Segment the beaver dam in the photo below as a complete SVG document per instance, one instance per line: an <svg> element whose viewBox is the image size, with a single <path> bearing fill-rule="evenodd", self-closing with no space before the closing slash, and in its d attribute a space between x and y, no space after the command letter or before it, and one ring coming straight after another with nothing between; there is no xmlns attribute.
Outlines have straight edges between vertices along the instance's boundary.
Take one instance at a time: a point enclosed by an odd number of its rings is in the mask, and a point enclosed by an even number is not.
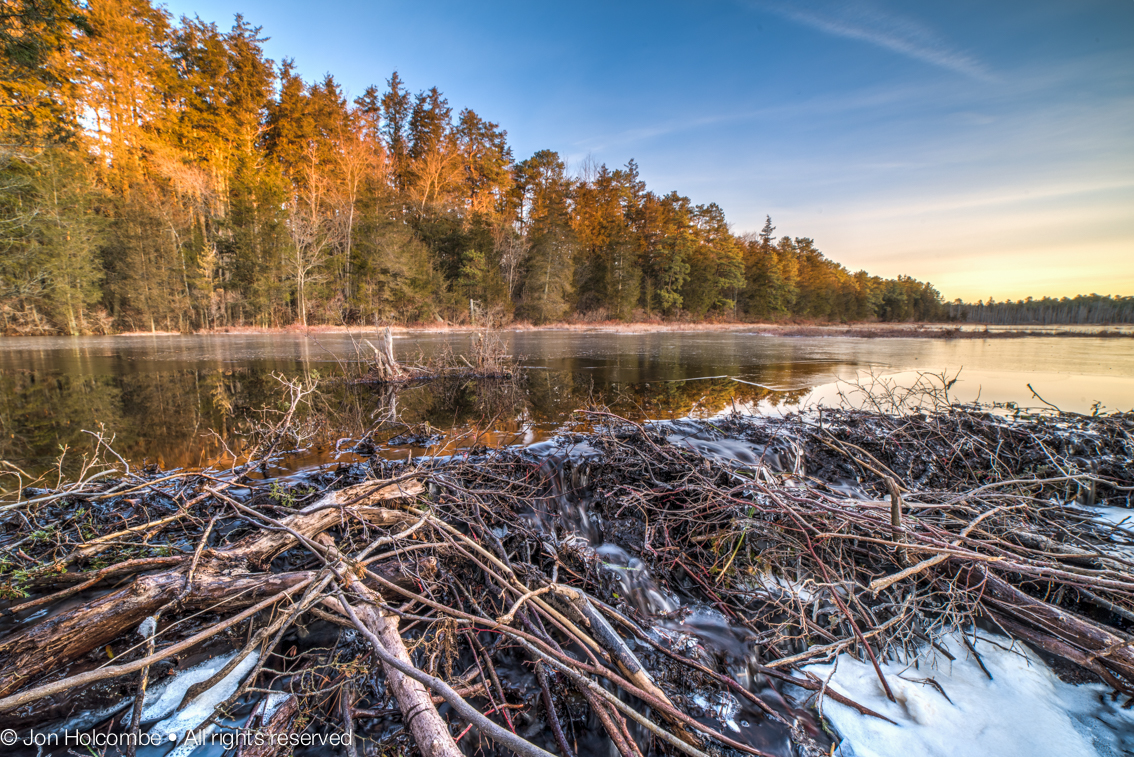
<svg viewBox="0 0 1134 757"><path fill-rule="evenodd" d="M984 407L940 405L924 411L821 409L776 418L743 416L638 424L602 411L583 413L552 442L395 462L379 456L286 479L265 479L258 460L225 471L88 470L78 483L22 490L1 512L0 724L7 754L184 755L614 755L1123 754L1134 748L1134 563L1134 415L994 414Z"/></svg>

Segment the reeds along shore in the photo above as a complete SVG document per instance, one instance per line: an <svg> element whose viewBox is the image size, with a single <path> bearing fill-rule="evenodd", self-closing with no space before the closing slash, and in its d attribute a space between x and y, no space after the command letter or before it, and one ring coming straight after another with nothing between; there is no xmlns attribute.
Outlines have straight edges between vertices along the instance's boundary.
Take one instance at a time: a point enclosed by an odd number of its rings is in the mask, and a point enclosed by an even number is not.
<svg viewBox="0 0 1134 757"><path fill-rule="evenodd" d="M1134 482L1134 416L1052 413L1004 418L980 408L939 404L931 411L881 406L871 411L830 409L778 419L741 417L639 425L600 411L580 414L576 431L537 449L484 450L406 465L381 460L314 473L300 484L252 478L257 463L222 473L132 473L53 489L28 489L3 508L3 618L0 622L0 727L48 729L86 713L83 727L123 733L256 725L267 731L352 734L354 755L370 740L381 753L461 754L586 755L613 747L620 754L826 754L839 736L816 707L828 697L880 718L803 667L848 653L874 666L882 689L891 691L880 662L906 658L951 631L1008 635L1049 657L1068 678L1105 682L1117 696L1134 697L1134 528L1098 517L1130 508ZM223 655L208 678L174 697L177 675L207 656ZM737 701L745 727L731 731L703 702ZM158 696L176 701L167 712L150 702ZM130 700L148 689L145 707Z"/></svg>

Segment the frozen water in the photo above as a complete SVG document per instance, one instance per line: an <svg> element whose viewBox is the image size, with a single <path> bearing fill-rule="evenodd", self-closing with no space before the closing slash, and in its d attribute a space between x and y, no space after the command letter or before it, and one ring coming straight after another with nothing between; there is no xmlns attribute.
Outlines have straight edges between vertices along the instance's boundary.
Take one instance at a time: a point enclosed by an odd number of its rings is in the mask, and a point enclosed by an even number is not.
<svg viewBox="0 0 1134 757"><path fill-rule="evenodd" d="M183 709L155 725L150 732L165 737L172 733L180 740L188 730L197 728L212 714L215 707L231 695L257 662L259 655L253 652L235 666L221 681L197 697ZM214 671L223 667L223 662ZM183 688L180 695L183 696L185 689Z"/></svg>
<svg viewBox="0 0 1134 757"><path fill-rule="evenodd" d="M727 692L714 692L711 698L703 694L694 694L693 702L703 710L711 712L716 719L732 731L739 733L740 729L735 719L740 710L739 701L731 694Z"/></svg>
<svg viewBox="0 0 1134 757"><path fill-rule="evenodd" d="M274 693L268 695L260 718L261 722L266 723L291 695L284 693Z"/></svg>
<svg viewBox="0 0 1134 757"><path fill-rule="evenodd" d="M845 757L890 757L897 755L937 757L1116 757L1134 750L1134 715L1112 700L1107 687L1090 684L1075 686L1061 682L1040 658L1019 644L1010 652L1008 640L978 641L975 646L993 677L991 681L955 635L939 640L957 659L953 662L929 649L917 661L917 666L888 663L881 666L898 703L888 701L871 665L843 653L834 664L808 666L811 671L825 680L835 670L831 685L846 696L896 721L898 726L862 714L828 698L823 701L823 712L844 738L838 753ZM926 679L934 680L944 694Z"/></svg>
<svg viewBox="0 0 1134 757"><path fill-rule="evenodd" d="M150 722L164 718L171 714L180 703L188 689L195 684L203 682L220 670L233 658L235 652L215 657L180 673L172 679L150 688L147 692L142 714L142 722Z"/></svg>

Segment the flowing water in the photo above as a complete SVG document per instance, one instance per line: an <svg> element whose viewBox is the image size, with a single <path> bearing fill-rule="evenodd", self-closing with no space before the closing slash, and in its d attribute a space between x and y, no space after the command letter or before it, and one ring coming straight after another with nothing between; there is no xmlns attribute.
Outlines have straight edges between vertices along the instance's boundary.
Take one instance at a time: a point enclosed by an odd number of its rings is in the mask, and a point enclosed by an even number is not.
<svg viewBox="0 0 1134 757"><path fill-rule="evenodd" d="M330 380L348 373L370 349L360 342L373 334L157 336L0 339L0 457L33 473L50 469L65 448L64 472L74 472L82 453L92 447L91 430L114 435L114 448L134 464L152 463L162 468L203 467L229 460L266 407L279 408L285 393L273 374L322 378L317 403L326 416L326 426L304 453L283 462L295 469L349 457L347 438L356 438L393 409L406 424L429 423L442 440L474 429L459 443L533 443L552 435L578 408L600 404L632 418L675 418L736 408L764 412L790 409L807 402L837 403L848 382L875 373L910 383L919 371L961 373L951 392L959 398L1037 405L1028 384L1045 400L1067 410L1090 412L1096 401L1109 411L1134 408L1134 338L1036 337L1013 339L882 339L768 336L757 331L618 332L518 331L499 334L509 352L528 370L521 384L505 388L480 381L409 387L396 394ZM415 333L395 339L400 361L444 350L467 354L473 337L466 333ZM407 434L381 452L393 458L435 452L438 436Z"/></svg>
<svg viewBox="0 0 1134 757"><path fill-rule="evenodd" d="M642 616L651 620L648 632L655 642L683 656L692 657L717 672L733 678L777 713L778 720L770 717L749 701L726 691L691 691L686 706L700 722L767 754L783 757L793 756L791 724L825 747L828 743L812 713L793 705L770 679L758 671L760 659L751 630L733 623L697 596L679 597L659 585L645 563L619 545L604 538L605 527L594 508L594 494L588 481L587 462L592 452L575 448L566 455L549 455L541 461L541 473L550 485L550 496L545 500L534 500L529 518L549 551L572 550L588 564L597 564L621 590L616 596L625 597ZM697 424L688 421L661 424L672 444L685 444L704 455L745 468L755 450L739 440L725 440L744 452L740 458L731 458L689 441L708 436ZM775 458L763 461L775 471L785 470ZM639 733L644 749L649 734Z"/></svg>

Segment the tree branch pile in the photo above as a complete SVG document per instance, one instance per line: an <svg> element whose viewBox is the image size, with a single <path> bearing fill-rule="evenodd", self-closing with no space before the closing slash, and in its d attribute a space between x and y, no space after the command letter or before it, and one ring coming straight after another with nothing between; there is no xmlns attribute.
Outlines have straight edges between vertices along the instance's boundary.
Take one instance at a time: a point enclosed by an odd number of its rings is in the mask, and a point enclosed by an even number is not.
<svg viewBox="0 0 1134 757"><path fill-rule="evenodd" d="M532 449L488 450L406 466L381 459L288 481L251 479L256 463L227 473L136 474L53 490L25 490L1 520L0 727L44 730L69 727L133 734L188 723L182 741L210 732L338 735L343 754L364 754L364 741L387 753L564 755L731 754L825 754L836 737L816 709L825 696L880 717L810 674L806 666L846 653L873 663L886 690L881 661L906 658L947 632L1004 634L1037 649L1075 680L1102 680L1121 696L1134 697L1134 531L1119 521L1134 491L1134 417L1062 414L1011 418L974 407L946 407L928 414L829 410L780 418L733 417L640 425L599 411L586 414L555 444ZM211 658L211 672L181 694L174 682ZM242 754L281 754L288 746L255 744Z"/></svg>

